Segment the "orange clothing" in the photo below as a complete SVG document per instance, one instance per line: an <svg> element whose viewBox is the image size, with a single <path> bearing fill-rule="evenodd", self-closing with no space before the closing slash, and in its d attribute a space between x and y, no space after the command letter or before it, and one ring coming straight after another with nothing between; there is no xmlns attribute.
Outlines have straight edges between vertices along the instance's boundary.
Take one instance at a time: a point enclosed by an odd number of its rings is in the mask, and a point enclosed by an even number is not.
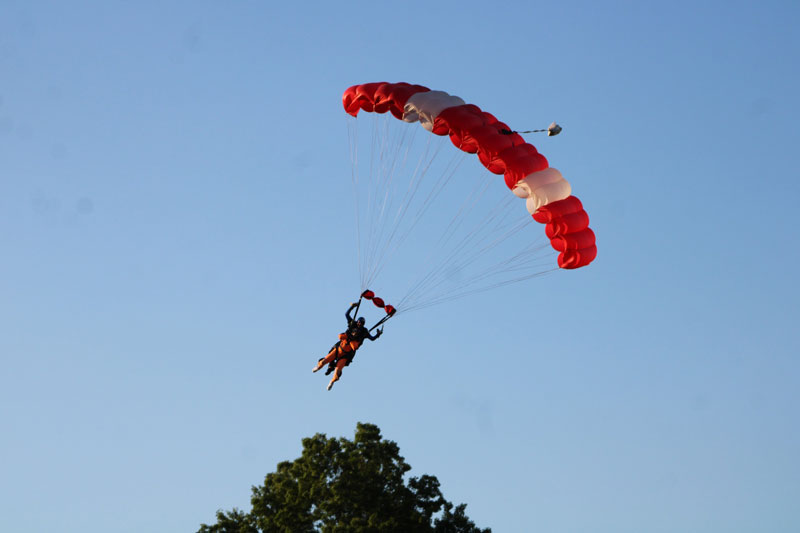
<svg viewBox="0 0 800 533"><path fill-rule="evenodd" d="M359 348L361 343L357 341L348 340L346 334L340 334L339 337L340 341L319 363L319 368L339 358L342 365L340 366L346 366L353 358L357 349Z"/></svg>
<svg viewBox="0 0 800 533"><path fill-rule="evenodd" d="M352 351L355 352L360 346L362 342L355 340L348 340L347 333L343 333L339 334L340 341L339 346L343 352L348 352Z"/></svg>

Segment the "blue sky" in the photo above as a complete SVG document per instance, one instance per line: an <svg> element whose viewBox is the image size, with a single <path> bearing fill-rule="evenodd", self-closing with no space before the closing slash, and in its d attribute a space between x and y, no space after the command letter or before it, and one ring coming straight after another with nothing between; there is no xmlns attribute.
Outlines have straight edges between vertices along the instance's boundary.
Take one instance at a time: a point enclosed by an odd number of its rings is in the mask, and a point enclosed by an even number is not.
<svg viewBox="0 0 800 533"><path fill-rule="evenodd" d="M437 475L448 500L468 503L468 515L492 531L735 532L798 530L800 412L796 217L800 10L794 2L505 2L371 3L153 2L6 2L0 6L0 527L4 531L193 531L219 508L249 508L250 488L279 462L299 456L301 439L316 432L350 437L358 421L376 423L399 447L415 473ZM346 124L340 96L349 85L373 81L408 81L460 95L520 130L559 121L565 132L553 139L530 138L569 180L588 211L598 240L599 258L584 270L554 274L394 319L379 342L367 345L332 392L325 392L325 378L308 372L343 327L343 311L359 292Z"/></svg>

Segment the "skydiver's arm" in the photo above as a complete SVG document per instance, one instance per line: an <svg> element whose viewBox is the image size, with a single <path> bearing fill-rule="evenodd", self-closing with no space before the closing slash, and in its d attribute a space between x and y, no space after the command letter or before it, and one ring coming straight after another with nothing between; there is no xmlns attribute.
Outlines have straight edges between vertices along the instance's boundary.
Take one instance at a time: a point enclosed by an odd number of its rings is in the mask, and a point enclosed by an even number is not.
<svg viewBox="0 0 800 533"><path fill-rule="evenodd" d="M353 321L353 319L350 315L351 311L358 306L358 302L354 302L346 312L346 317L348 325Z"/></svg>
<svg viewBox="0 0 800 533"><path fill-rule="evenodd" d="M367 338L372 341L376 340L377 338L381 336L382 332L382 330L378 330L374 336L372 335L368 332L366 338Z"/></svg>

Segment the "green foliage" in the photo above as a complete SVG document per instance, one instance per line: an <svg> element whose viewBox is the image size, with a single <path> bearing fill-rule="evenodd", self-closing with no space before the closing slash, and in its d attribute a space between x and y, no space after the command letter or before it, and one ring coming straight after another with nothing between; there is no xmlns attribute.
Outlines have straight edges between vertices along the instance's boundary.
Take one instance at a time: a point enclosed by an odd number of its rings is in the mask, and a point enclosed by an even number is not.
<svg viewBox="0 0 800 533"><path fill-rule="evenodd" d="M411 468L400 455L398 444L382 439L378 426L359 423L353 440L328 438L322 434L303 439L303 452L297 460L278 463L276 472L267 474L264 484L253 488L251 513L247 513L234 509L228 512L217 511L217 524L200 526L200 533L491 533L490 529L479 529L465 514L466 504L455 506L443 498L437 477L426 475L405 479Z"/></svg>

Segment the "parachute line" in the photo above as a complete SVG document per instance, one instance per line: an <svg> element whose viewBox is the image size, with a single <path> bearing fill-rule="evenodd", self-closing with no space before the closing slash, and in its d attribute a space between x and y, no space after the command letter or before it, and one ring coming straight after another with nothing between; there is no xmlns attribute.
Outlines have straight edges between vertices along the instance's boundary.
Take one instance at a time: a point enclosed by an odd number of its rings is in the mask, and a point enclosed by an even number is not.
<svg viewBox="0 0 800 533"><path fill-rule="evenodd" d="M548 241L535 232L526 209L519 210L518 200L497 183L497 177L461 171L469 155L460 150L445 158L442 154L450 139L426 134L424 143L416 143L419 125L401 123L388 115L371 114L348 121L348 134L357 229L359 276L362 290L375 285L376 280L401 274L408 286L397 301L398 313L422 309L514 283L538 277L559 269L553 267L553 252ZM367 180L363 179L359 171L359 153L365 145L370 150ZM425 253L400 254L408 245ZM359 128L372 134L360 139ZM402 259L395 265L394 257Z"/></svg>

